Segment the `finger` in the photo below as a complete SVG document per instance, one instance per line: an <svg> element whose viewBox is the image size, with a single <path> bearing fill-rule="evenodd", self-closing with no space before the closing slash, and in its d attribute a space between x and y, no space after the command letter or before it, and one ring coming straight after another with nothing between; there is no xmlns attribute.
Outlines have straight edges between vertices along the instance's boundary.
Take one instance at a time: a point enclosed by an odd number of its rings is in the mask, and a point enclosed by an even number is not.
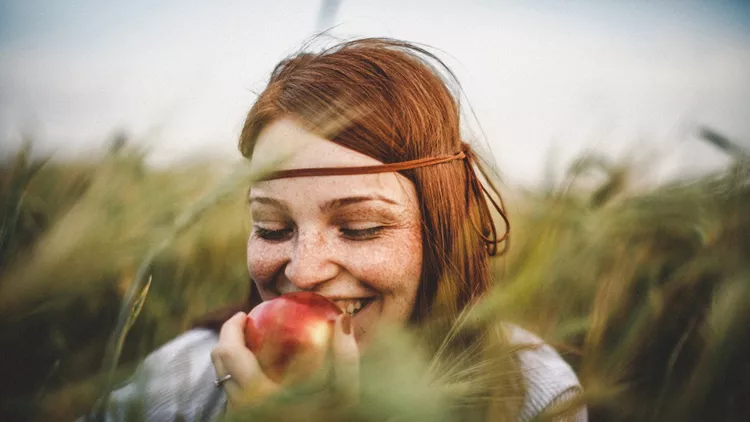
<svg viewBox="0 0 750 422"><path fill-rule="evenodd" d="M233 377L216 387L218 388L222 388L227 395L228 403L230 408L234 408L238 407L239 401L243 394L242 389L236 382ZM217 377L218 380L228 373L225 368L222 360L219 356L212 353L212 359Z"/></svg>
<svg viewBox="0 0 750 422"><path fill-rule="evenodd" d="M242 325L246 319L246 314L243 312L238 312L226 321L222 326L219 333L219 339L216 346L224 346L236 343L236 339L233 341L233 337L237 337L231 333L236 330L238 325ZM212 350L211 356L216 372L218 378L226 375L226 371L220 359L215 354Z"/></svg>
<svg viewBox="0 0 750 422"><path fill-rule="evenodd" d="M344 313L335 321L332 343L332 348L334 360L335 386L341 394L351 400L356 401L359 396L359 385L360 355L352 327L351 315Z"/></svg>
<svg viewBox="0 0 750 422"><path fill-rule="evenodd" d="M259 402L280 390L280 386L275 383L264 374L258 365L252 353L248 351L249 356L239 356L225 351L227 350L217 346L212 353L212 358L217 374L232 374L232 378L224 382L221 386L227 394L230 407L236 408Z"/></svg>
<svg viewBox="0 0 750 422"><path fill-rule="evenodd" d="M224 350L227 346L226 336L222 337L220 334L219 341L212 351L211 354L211 358L215 371L217 379L221 378L230 373L225 367L223 362L224 358L228 353ZM224 325L229 322L238 320L242 318L245 313L239 312L227 321ZM222 331L224 330L224 326L222 326Z"/></svg>
<svg viewBox="0 0 750 422"><path fill-rule="evenodd" d="M236 406L236 403L242 394L242 388L237 381L247 377L240 373L245 371L234 371L230 371L225 364L225 361L229 362L237 358L238 351L233 351L236 347L236 340L232 341L233 336L232 332L235 328L246 316L241 311L225 322L220 331L219 341L211 353L211 358L215 371L217 380L229 374L232 378L222 383L220 387L224 389L228 397L230 406Z"/></svg>
<svg viewBox="0 0 750 422"><path fill-rule="evenodd" d="M215 357L223 371L232 375L234 381L242 387L244 387L253 380L261 371L257 360L250 350L245 347L244 336L244 329L246 322L246 314L241 312L236 314L224 323L220 331L219 341L212 352L212 359Z"/></svg>
<svg viewBox="0 0 750 422"><path fill-rule="evenodd" d="M278 386L263 373L256 358L250 350L245 347L243 332L246 318L245 313L238 313L227 321L222 327L219 337L219 341L210 354L217 376L221 377L227 374L231 374L232 378L222 384L232 406L236 407L259 401L278 390Z"/></svg>
<svg viewBox="0 0 750 422"><path fill-rule="evenodd" d="M223 342L231 344L244 344L244 330L248 316L243 312L238 312L223 324L219 334L219 342Z"/></svg>

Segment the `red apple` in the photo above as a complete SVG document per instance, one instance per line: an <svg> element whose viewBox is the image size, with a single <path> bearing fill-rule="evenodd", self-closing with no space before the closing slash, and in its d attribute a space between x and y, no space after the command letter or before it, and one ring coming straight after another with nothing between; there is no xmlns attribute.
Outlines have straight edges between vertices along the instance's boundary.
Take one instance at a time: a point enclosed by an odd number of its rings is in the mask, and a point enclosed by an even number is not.
<svg viewBox="0 0 750 422"><path fill-rule="evenodd" d="M258 305L248 314L245 331L245 341L247 346L256 356L265 374L275 382L288 382L292 379L297 380L307 377L322 367L328 354L335 321L342 311L338 306L323 296L312 292L297 292L286 294Z"/></svg>

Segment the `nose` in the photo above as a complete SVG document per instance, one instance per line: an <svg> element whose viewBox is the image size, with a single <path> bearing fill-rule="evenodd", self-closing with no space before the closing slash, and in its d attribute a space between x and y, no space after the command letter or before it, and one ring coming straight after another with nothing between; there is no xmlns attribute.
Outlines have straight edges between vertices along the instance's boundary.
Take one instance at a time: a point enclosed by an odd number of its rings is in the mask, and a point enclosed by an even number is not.
<svg viewBox="0 0 750 422"><path fill-rule="evenodd" d="M333 259L335 255L331 242L327 241L324 234L316 230L299 230L289 260L284 270L284 274L292 286L279 286L282 293L287 293L282 290L313 290L321 284L336 277L339 271L339 266Z"/></svg>

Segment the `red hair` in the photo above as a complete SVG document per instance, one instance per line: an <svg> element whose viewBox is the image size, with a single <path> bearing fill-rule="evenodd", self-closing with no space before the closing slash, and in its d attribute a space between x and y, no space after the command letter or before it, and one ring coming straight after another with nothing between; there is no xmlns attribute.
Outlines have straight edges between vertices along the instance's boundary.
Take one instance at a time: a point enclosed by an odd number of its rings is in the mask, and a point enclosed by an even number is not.
<svg viewBox="0 0 750 422"><path fill-rule="evenodd" d="M247 159L252 156L256 140L263 129L280 118L292 117L308 129L336 143L374 158L386 164L437 156L451 155L467 148L461 138L459 103L443 74L455 81L452 73L435 55L413 44L390 39L370 38L345 42L319 53L299 53L284 60L273 70L269 83L249 112L239 140L239 149ZM399 172L414 183L419 200L423 235L423 269L413 320L418 320L435 312L455 315L488 290L491 284L485 236L490 235L487 220L491 218L484 198L467 193L468 175L463 160ZM472 221L485 221L479 231L472 228Z"/></svg>

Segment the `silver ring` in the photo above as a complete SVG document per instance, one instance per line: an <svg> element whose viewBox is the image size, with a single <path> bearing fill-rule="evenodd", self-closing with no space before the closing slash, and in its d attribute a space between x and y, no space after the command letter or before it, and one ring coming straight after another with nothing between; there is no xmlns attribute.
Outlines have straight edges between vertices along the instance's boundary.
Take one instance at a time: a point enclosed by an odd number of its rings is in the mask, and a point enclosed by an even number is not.
<svg viewBox="0 0 750 422"><path fill-rule="evenodd" d="M219 378L214 381L216 387L221 387L223 384L231 379L232 379L232 375L230 373Z"/></svg>

